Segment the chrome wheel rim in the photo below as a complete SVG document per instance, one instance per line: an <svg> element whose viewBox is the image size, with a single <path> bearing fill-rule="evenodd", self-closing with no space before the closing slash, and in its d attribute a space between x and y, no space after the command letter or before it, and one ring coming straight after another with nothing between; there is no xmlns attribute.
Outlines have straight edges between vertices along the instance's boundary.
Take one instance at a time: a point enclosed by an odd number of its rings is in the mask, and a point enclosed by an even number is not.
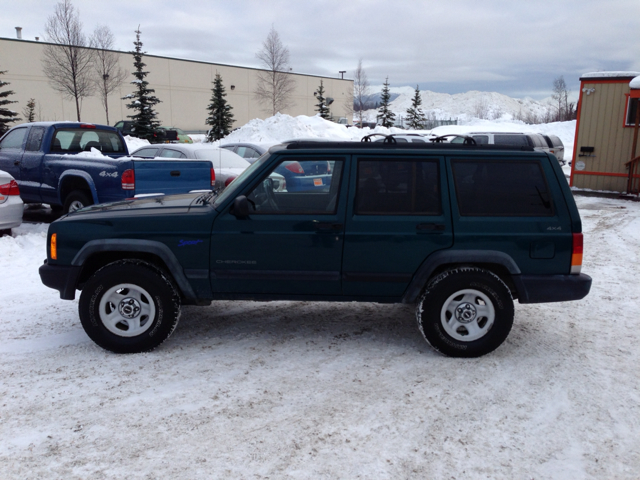
<svg viewBox="0 0 640 480"><path fill-rule="evenodd" d="M156 309L151 296L146 290L137 285L129 284L119 284L109 289L103 296L99 305L99 318L107 330L116 335L123 337L132 337L140 335L148 330L151 326L155 317Z"/></svg>
<svg viewBox="0 0 640 480"><path fill-rule="evenodd" d="M72 201L69 206L69 212L73 212L82 208L84 208L84 204L80 201L78 200L74 200L76 201Z"/></svg>
<svg viewBox="0 0 640 480"><path fill-rule="evenodd" d="M495 310L492 302L489 297L482 292L474 289L464 289L454 293L445 301L441 310L441 323L446 333L456 340L464 342L470 342L481 338L488 333L495 321Z"/></svg>

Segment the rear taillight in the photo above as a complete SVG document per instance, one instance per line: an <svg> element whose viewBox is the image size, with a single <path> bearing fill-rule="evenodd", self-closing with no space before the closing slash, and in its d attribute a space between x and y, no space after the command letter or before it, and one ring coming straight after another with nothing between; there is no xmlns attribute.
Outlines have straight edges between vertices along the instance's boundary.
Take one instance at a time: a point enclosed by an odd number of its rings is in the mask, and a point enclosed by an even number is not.
<svg viewBox="0 0 640 480"><path fill-rule="evenodd" d="M20 194L19 190L19 186L15 180L11 180L10 182L2 185L0 185L0 195L5 196L19 195Z"/></svg>
<svg viewBox="0 0 640 480"><path fill-rule="evenodd" d="M573 233L573 242L571 262L571 267L570 274L578 274L581 272L581 268L583 259L583 233Z"/></svg>
<svg viewBox="0 0 640 480"><path fill-rule="evenodd" d="M293 173L297 174L301 174L304 175L304 171L302 167L297 161L293 161L285 167L285 168Z"/></svg>
<svg viewBox="0 0 640 480"><path fill-rule="evenodd" d="M133 169L127 169L122 174L121 180L122 190L135 190L135 174Z"/></svg>
<svg viewBox="0 0 640 480"><path fill-rule="evenodd" d="M226 187L236 179L238 177L228 177L225 182L225 187Z"/></svg>
<svg viewBox="0 0 640 480"><path fill-rule="evenodd" d="M212 167L210 170L210 184L213 188L215 186L215 182L216 178L215 171Z"/></svg>

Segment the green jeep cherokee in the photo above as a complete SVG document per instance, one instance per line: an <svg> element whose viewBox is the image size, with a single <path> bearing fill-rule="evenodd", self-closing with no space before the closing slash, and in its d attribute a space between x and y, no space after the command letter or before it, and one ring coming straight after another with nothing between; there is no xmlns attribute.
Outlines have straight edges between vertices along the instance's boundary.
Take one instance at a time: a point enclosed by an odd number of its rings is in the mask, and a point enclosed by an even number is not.
<svg viewBox="0 0 640 480"><path fill-rule="evenodd" d="M68 215L49 225L46 263L39 269L43 284L60 291L61 298L71 300L80 289L79 316L86 332L101 348L126 354L151 350L167 339L178 324L180 304L208 305L214 300L286 300L415 303L418 326L431 347L449 356L476 357L493 351L507 338L514 319L513 298L522 303L556 302L581 299L589 293L592 278L580 273L583 243L580 217L570 190L555 157L528 147L515 148L490 145L396 143L391 139L383 143L296 141L273 147L219 194L212 192L142 198L91 206Z"/></svg>

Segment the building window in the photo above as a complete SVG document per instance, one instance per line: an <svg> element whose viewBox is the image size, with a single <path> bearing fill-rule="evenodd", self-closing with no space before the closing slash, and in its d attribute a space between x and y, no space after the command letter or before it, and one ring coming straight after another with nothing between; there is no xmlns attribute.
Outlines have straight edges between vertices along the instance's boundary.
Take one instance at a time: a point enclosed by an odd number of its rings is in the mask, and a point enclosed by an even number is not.
<svg viewBox="0 0 640 480"><path fill-rule="evenodd" d="M635 126L635 122L636 114L638 106L638 98L628 98L627 109L627 113L625 121L625 126Z"/></svg>

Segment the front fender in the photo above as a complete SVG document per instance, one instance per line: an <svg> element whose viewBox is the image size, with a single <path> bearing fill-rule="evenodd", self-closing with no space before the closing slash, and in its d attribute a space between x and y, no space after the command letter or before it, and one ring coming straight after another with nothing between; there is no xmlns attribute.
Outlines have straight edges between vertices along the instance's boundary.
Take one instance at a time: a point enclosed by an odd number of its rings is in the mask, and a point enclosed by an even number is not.
<svg viewBox="0 0 640 480"><path fill-rule="evenodd" d="M129 239L101 239L87 242L75 256L71 263L72 267L82 267L88 258L94 254L102 252L139 252L150 253L160 258L164 263L167 269L174 279L176 283L187 303L195 303L197 300L195 293L184 272L182 266L168 246L163 243L149 240Z"/></svg>

